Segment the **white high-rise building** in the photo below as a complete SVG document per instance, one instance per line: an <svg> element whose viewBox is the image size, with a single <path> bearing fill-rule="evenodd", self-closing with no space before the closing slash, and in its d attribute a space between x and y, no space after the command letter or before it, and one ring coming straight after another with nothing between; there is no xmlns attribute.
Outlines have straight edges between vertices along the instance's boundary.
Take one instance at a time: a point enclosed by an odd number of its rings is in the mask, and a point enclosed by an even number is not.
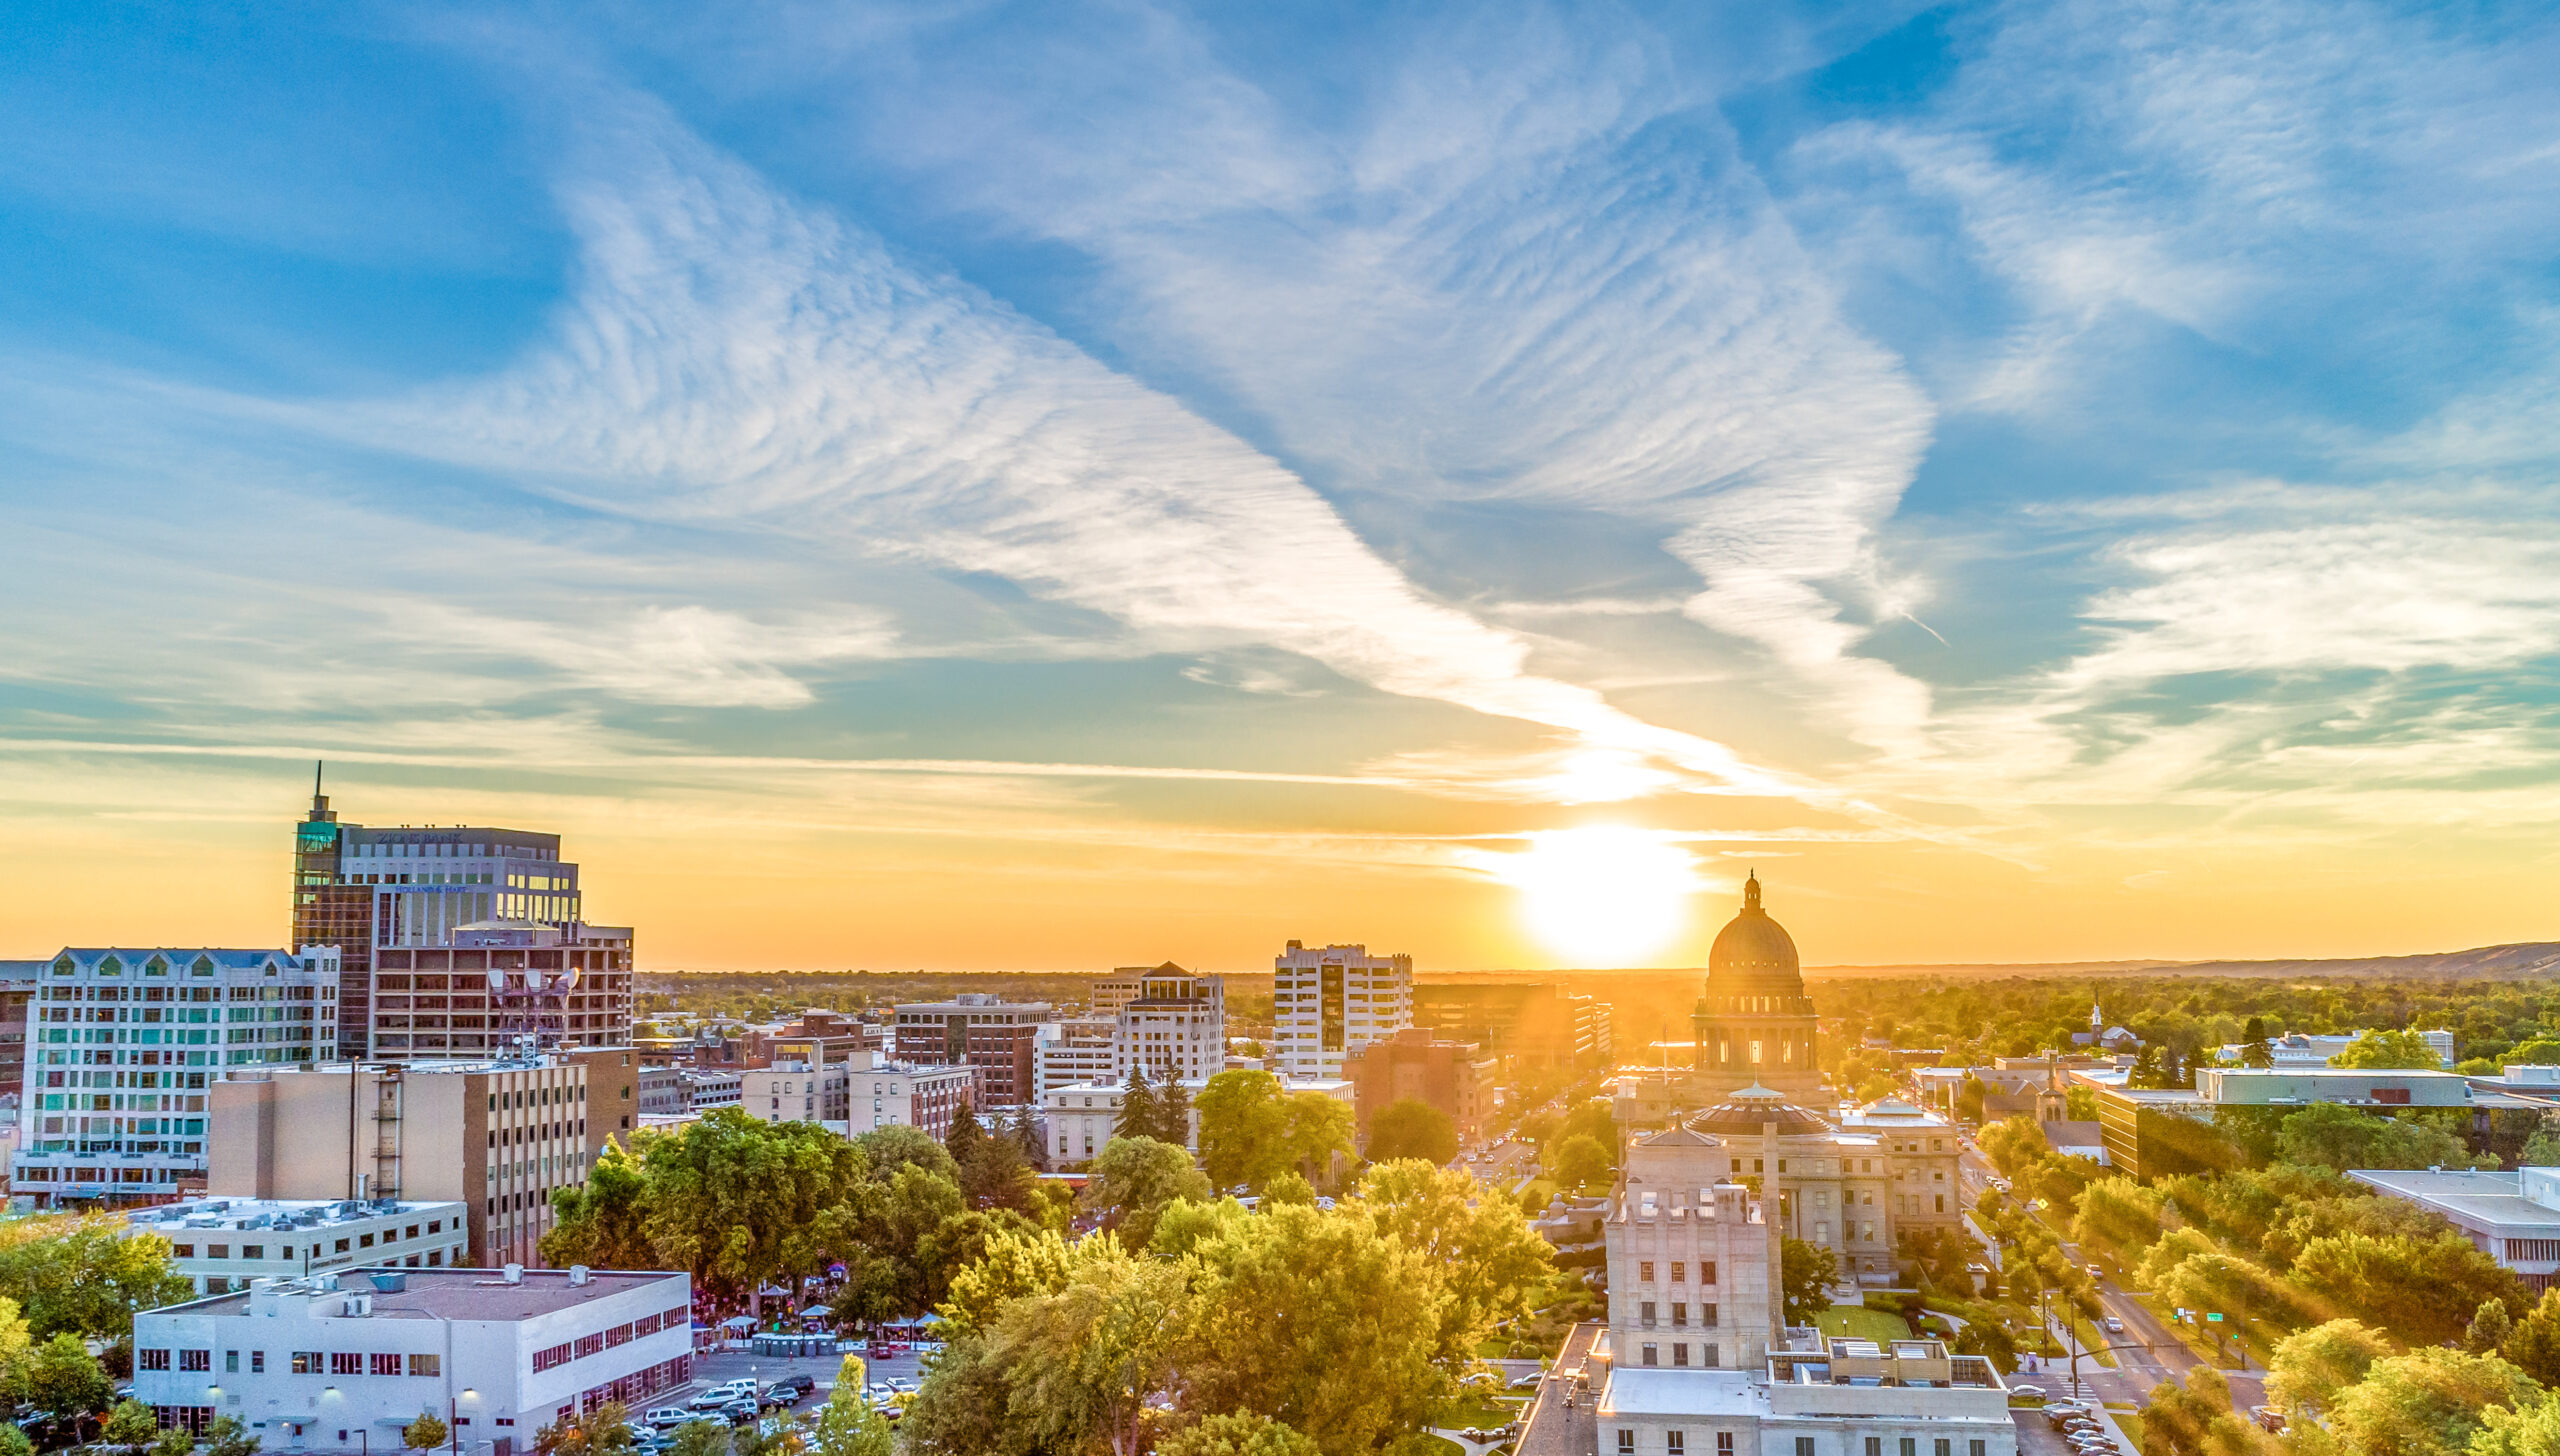
<svg viewBox="0 0 2560 1456"><path fill-rule="evenodd" d="M231 1070L314 1064L335 1058L340 958L334 947L312 946L298 956L285 950L67 948L42 966L30 1000L20 1149L12 1160L12 1191L51 1206L95 1206L165 1201L203 1186L207 1170L208 1082Z"/></svg>
<svg viewBox="0 0 2560 1456"><path fill-rule="evenodd" d="M1309 950L1293 940L1274 962L1272 1069L1287 1078L1333 1080L1343 1076L1348 1051L1413 1025L1413 964L1410 955L1370 956L1363 945L1333 945Z"/></svg>
<svg viewBox="0 0 2560 1456"><path fill-rule="evenodd" d="M1169 961L1143 974L1137 996L1121 1006L1116 1014L1113 1080L1125 1081L1134 1067L1144 1064L1151 1082L1204 1080L1224 1070L1225 1044L1224 986L1222 977L1196 975Z"/></svg>

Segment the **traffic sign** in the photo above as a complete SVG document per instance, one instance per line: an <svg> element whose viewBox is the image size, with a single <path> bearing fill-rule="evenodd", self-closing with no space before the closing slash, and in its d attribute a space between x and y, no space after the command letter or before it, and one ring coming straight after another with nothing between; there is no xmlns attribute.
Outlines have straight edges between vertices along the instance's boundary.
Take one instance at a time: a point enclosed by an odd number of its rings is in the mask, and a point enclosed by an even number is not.
<svg viewBox="0 0 2560 1456"><path fill-rule="evenodd" d="M2220 1322L2224 1319L2224 1315L2220 1312L2208 1312L2205 1317L2208 1322Z"/></svg>

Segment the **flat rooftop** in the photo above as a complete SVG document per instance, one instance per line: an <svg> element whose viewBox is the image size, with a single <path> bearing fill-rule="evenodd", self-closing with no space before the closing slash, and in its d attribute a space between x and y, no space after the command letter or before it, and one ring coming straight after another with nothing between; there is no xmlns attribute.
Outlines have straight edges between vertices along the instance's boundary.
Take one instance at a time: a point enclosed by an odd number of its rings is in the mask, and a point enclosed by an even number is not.
<svg viewBox="0 0 2560 1456"><path fill-rule="evenodd" d="M1754 1372L1738 1369L1685 1369L1640 1367L1613 1367L1600 1397L1598 1416L1603 1419L1631 1416L1766 1418L1773 1414L1766 1382L1754 1378Z"/></svg>
<svg viewBox="0 0 2560 1456"><path fill-rule="evenodd" d="M2513 1171L2350 1170L2350 1178L2437 1211L2461 1223L2503 1235L2560 1238L2560 1211L2523 1197L2520 1173Z"/></svg>
<svg viewBox="0 0 2560 1456"><path fill-rule="evenodd" d="M135 1227L165 1233L194 1229L224 1230L313 1228L416 1214L461 1216L466 1206L458 1201L277 1200L215 1197L140 1209L126 1214L126 1221Z"/></svg>
<svg viewBox="0 0 2560 1456"><path fill-rule="evenodd" d="M584 1284L575 1284L569 1270L524 1270L519 1283L509 1283L500 1269L419 1269L384 1267L340 1271L334 1291L325 1287L325 1278L274 1282L274 1294L325 1299L351 1294L372 1295L372 1317L462 1321L515 1321L559 1312L664 1281L684 1279L683 1274L667 1271L590 1271ZM156 1311L222 1317L249 1317L255 1288ZM371 1274L398 1275L404 1289L378 1289Z"/></svg>

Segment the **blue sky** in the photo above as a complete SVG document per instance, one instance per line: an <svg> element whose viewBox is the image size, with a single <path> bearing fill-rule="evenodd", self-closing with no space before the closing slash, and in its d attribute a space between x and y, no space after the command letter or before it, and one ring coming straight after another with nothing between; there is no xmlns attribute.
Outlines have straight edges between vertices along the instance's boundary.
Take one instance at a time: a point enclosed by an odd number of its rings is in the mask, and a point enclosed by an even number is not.
<svg viewBox="0 0 2560 1456"><path fill-rule="evenodd" d="M1720 899L1750 859L1821 907L1812 960L2352 952L2547 936L2560 616L2553 342L2560 329L2560 24L2528 6L1177 6L17 7L0 25L0 573L0 868L40 891L0 925L18 941L258 938L302 759L326 753L356 819L494 818L569 829L672 963L1078 964L1171 954L1244 963L1283 934L1389 942L1450 964L1693 957L1711 912L1646 945L1542 941L1514 903L1576 828L1635 832L1668 897ZM138 862L167 884L99 888Z"/></svg>

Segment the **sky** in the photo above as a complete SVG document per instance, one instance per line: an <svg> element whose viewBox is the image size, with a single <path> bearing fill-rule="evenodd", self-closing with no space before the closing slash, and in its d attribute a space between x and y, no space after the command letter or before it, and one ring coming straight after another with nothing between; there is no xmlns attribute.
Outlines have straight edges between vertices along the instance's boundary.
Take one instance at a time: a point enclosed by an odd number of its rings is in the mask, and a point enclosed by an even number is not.
<svg viewBox="0 0 2560 1456"><path fill-rule="evenodd" d="M0 29L0 956L81 944L276 944L286 933L289 840L317 758L348 821L495 824L562 832L597 922L635 925L644 968L1077 969L1162 961L1249 970L1292 939L1411 952L1422 969L1698 964L1751 870L1811 964L2388 954L2560 937L2560 349L2560 18L2548 6L2150 3L1751 5L556 4L13 5Z"/></svg>

